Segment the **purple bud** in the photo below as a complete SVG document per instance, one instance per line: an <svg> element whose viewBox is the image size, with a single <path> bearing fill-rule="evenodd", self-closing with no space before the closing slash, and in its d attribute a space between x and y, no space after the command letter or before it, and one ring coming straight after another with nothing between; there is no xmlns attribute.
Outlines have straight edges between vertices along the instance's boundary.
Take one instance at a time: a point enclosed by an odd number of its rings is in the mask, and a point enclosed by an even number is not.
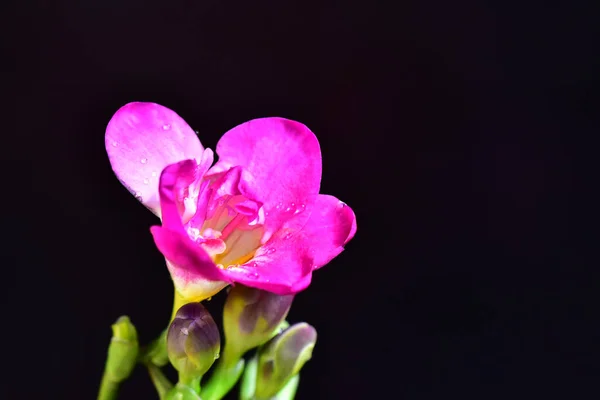
<svg viewBox="0 0 600 400"><path fill-rule="evenodd" d="M167 335L167 349L169 358L175 369L184 374L199 376L203 375L212 365L219 355L220 347L220 337L217 325L210 314L201 303L188 303L180 308L170 326Z"/></svg>
<svg viewBox="0 0 600 400"><path fill-rule="evenodd" d="M234 346L237 350L238 356L249 350L266 342L273 336L280 324L284 321L291 306L294 296L290 295L281 296L265 291L237 284L229 291L224 310L224 328L228 346Z"/></svg>
<svg viewBox="0 0 600 400"><path fill-rule="evenodd" d="M312 357L312 351L316 343L317 333L315 329L310 325L306 323L299 323L290 327L272 339L260 351L258 358L257 376L255 398L270 398L278 393L292 377L296 375L307 361Z"/></svg>

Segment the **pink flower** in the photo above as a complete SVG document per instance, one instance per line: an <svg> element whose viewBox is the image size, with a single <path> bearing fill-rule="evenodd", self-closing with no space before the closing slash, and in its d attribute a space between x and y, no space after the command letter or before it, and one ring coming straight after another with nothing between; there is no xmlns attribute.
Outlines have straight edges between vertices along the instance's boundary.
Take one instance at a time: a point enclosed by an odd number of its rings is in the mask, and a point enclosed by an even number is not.
<svg viewBox="0 0 600 400"><path fill-rule="evenodd" d="M147 207L162 219L162 226L153 226L151 230L157 247L163 254L179 295L190 301L196 301L212 296L228 284L236 282L282 295L295 293L306 288L310 283L313 270L320 268L340 253L356 231L355 215L350 207L332 196L319 194L321 174L321 155L318 140L304 124L281 118L265 118L252 120L227 131L217 145L218 162L213 166L213 151L203 148L194 131L172 110L153 103L129 103L117 111L107 126L105 139L106 149L113 169L120 181Z"/></svg>

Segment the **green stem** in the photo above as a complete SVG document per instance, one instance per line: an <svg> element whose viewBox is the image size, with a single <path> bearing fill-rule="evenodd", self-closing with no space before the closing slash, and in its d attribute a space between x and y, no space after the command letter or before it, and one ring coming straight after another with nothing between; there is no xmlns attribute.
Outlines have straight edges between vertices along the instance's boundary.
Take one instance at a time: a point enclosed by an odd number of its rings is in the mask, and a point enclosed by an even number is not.
<svg viewBox="0 0 600 400"><path fill-rule="evenodd" d="M100 400L115 400L117 395L119 386L119 382L112 380L109 375L105 371L102 378L100 387L97 399Z"/></svg>
<svg viewBox="0 0 600 400"><path fill-rule="evenodd" d="M179 383L189 387L197 393L201 392L200 391L200 383L201 377L197 376L190 376L180 373L179 374Z"/></svg>
<svg viewBox="0 0 600 400"><path fill-rule="evenodd" d="M164 399L167 393L173 386L171 382L165 377L160 368L150 362L147 367L150 377L158 393L161 400Z"/></svg>
<svg viewBox="0 0 600 400"><path fill-rule="evenodd" d="M245 362L243 358L234 356L225 349L224 354L218 362L210 378L201 391L201 396L203 400L220 400L233 388L241 376L244 369Z"/></svg>
<svg viewBox="0 0 600 400"><path fill-rule="evenodd" d="M166 338L168 329L165 329L160 335L145 348L141 350L138 360L140 363L148 365L150 363L160 367L165 366L169 362L167 353L166 344Z"/></svg>

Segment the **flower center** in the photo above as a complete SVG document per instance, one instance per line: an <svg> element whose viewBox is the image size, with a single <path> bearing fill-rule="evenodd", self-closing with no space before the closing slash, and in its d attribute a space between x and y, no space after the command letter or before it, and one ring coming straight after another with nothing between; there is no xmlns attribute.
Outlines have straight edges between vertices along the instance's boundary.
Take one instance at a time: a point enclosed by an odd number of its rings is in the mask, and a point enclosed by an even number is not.
<svg viewBox="0 0 600 400"><path fill-rule="evenodd" d="M210 207L201 228L188 225L187 231L191 238L203 248L220 268L232 268L243 264L252 258L259 245L264 231L263 226L264 218L262 209L257 202L247 199L241 194L220 199L215 207Z"/></svg>

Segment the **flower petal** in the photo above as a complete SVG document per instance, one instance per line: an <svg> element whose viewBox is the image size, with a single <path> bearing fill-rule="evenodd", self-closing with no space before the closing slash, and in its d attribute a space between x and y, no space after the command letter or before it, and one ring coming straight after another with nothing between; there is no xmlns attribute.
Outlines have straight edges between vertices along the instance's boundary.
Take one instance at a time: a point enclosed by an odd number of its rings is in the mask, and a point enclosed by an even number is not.
<svg viewBox="0 0 600 400"><path fill-rule="evenodd" d="M321 176L321 154L318 141L314 134L303 124L282 118L263 118L249 121L230 130L220 139L216 151L219 156L219 160L210 173L223 171L236 166L241 166L248 171L253 181L248 183L259 198L253 199L263 202L266 219L266 230L273 233L295 214L309 210L319 191ZM301 227L309 216L308 212L293 219Z"/></svg>
<svg viewBox="0 0 600 400"><path fill-rule="evenodd" d="M166 166L185 159L201 159L203 152L203 148L195 133L180 116L170 109L154 103L133 102L121 107L114 115L107 126L105 137L105 145L113 170L122 184L146 206L156 214L160 216L158 192L159 175Z"/></svg>
<svg viewBox="0 0 600 400"><path fill-rule="evenodd" d="M154 225L151 229L156 245L167 260L167 264L178 291L186 298L191 299L206 298L222 289L231 280L215 264L205 250L190 238L184 227L179 206L180 202L180 193L187 187L202 178L197 173L202 173L195 160L185 160L166 167L161 174L159 188L163 227Z"/></svg>
<svg viewBox="0 0 600 400"><path fill-rule="evenodd" d="M319 268L326 264L343 251L343 247L354 235L356 231L356 219L353 210L346 204L333 196L327 195L319 195L308 222L303 228L300 236L303 238L303 246L308 248L314 263L312 268Z"/></svg>
<svg viewBox="0 0 600 400"><path fill-rule="evenodd" d="M166 258L168 268L177 290L182 296L190 301L199 301L214 295L227 285L229 280L214 263L203 249L197 245L183 232L178 232L154 225L151 229L157 247Z"/></svg>
<svg viewBox="0 0 600 400"><path fill-rule="evenodd" d="M356 230L355 216L352 210L344 203L332 196L326 195L319 195L316 201L309 219L300 232L284 229L278 231L264 246L257 250L254 258L249 262L237 268L222 271L232 279L245 285L273 292L282 295L295 293L304 289L310 284L312 271L323 266L343 251L343 245L349 240Z"/></svg>

